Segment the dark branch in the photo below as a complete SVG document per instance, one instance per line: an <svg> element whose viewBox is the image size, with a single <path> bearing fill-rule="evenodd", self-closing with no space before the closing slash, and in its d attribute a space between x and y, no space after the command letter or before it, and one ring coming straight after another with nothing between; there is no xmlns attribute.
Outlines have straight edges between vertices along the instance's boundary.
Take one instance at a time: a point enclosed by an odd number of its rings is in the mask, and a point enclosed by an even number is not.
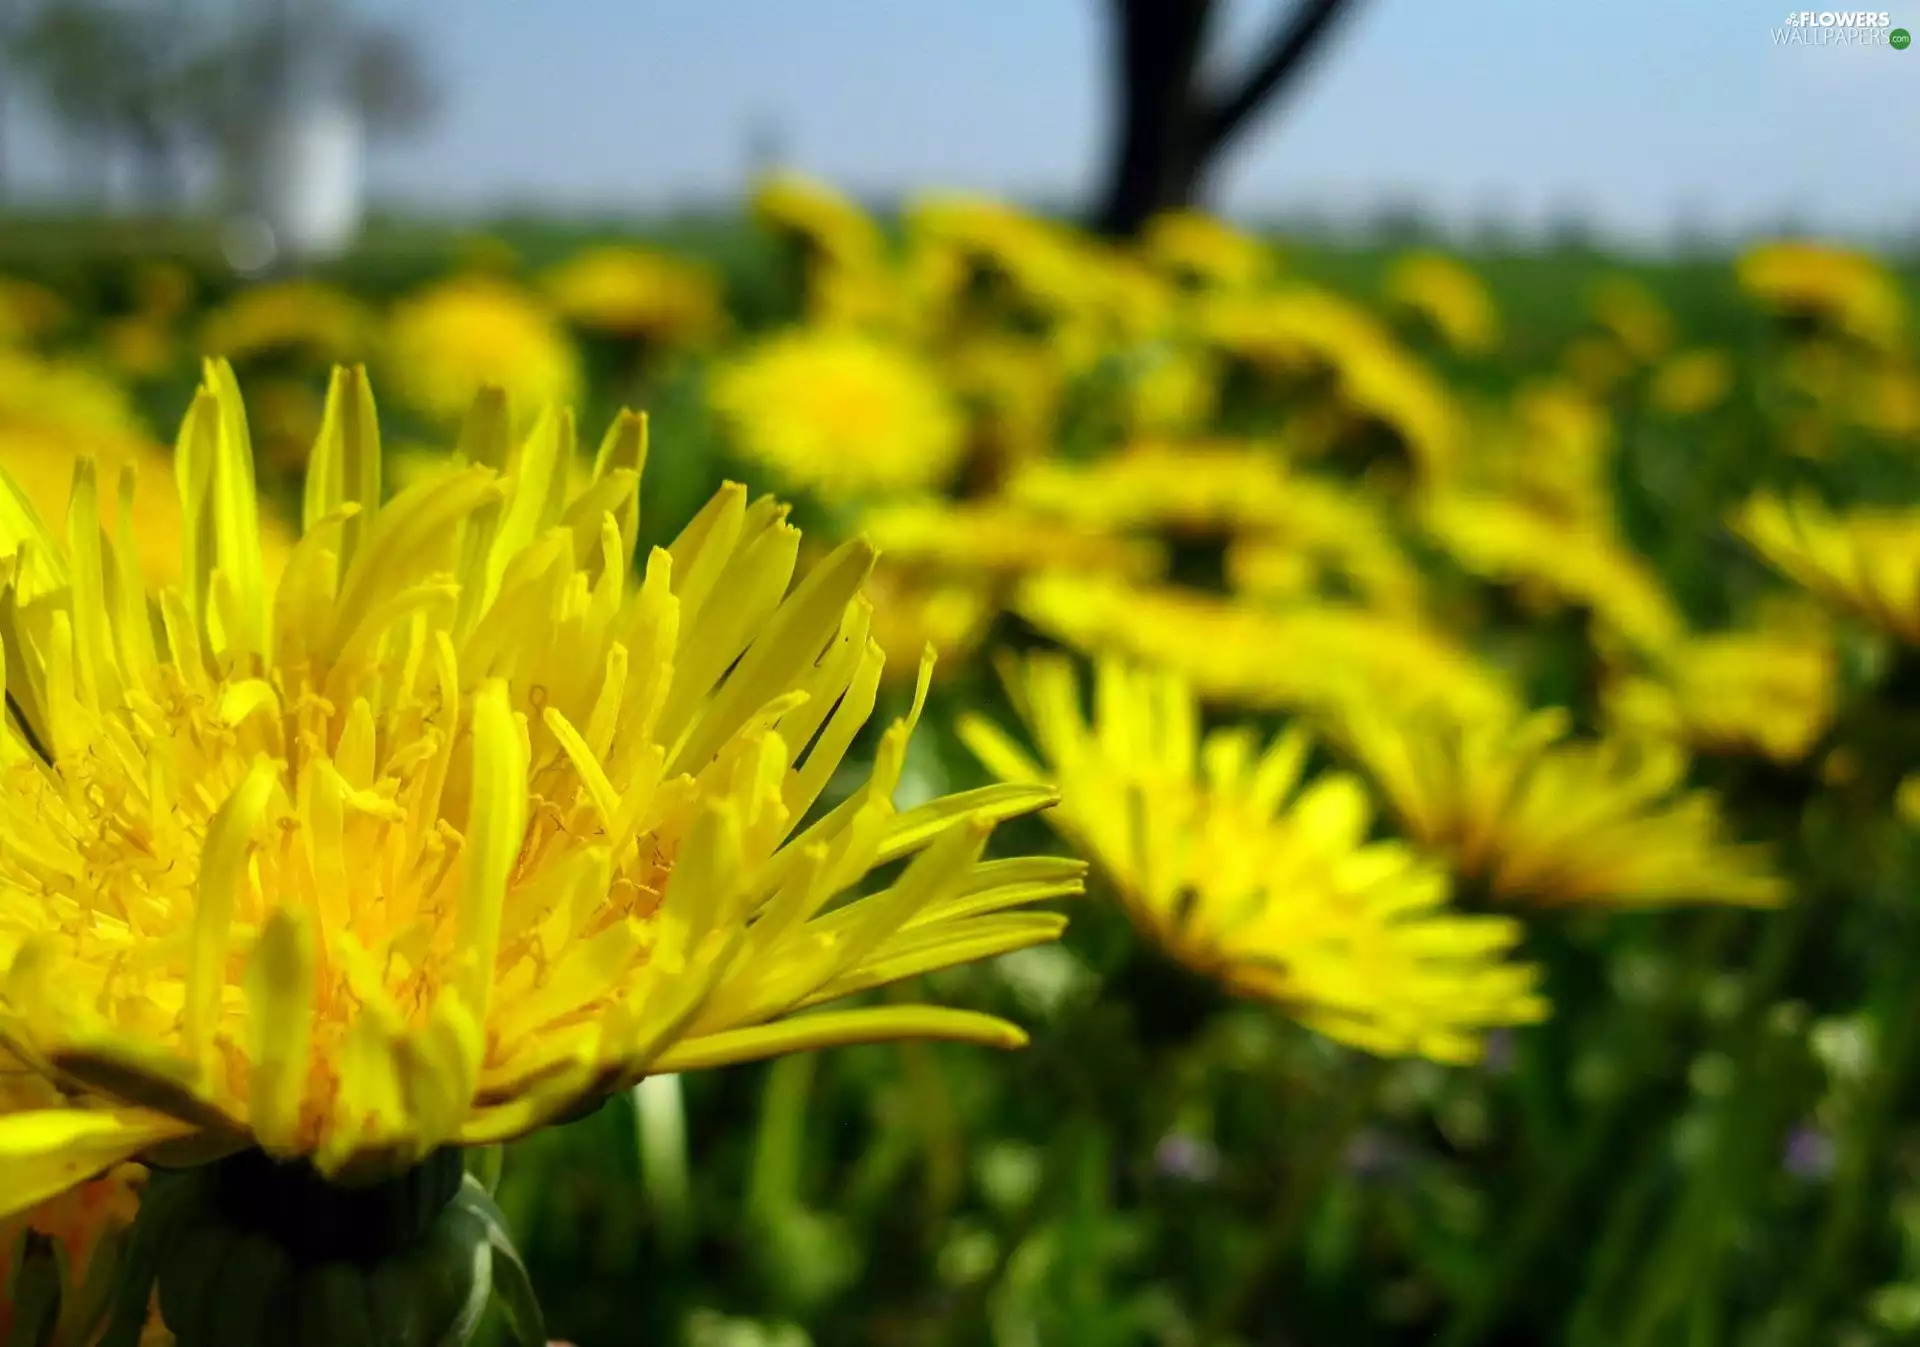
<svg viewBox="0 0 1920 1347"><path fill-rule="evenodd" d="M1274 35L1263 56L1234 91L1214 102L1205 116L1203 135L1209 148L1218 149L1241 129L1246 120L1302 66L1319 44L1336 17L1353 6L1353 0L1302 0L1282 27Z"/></svg>

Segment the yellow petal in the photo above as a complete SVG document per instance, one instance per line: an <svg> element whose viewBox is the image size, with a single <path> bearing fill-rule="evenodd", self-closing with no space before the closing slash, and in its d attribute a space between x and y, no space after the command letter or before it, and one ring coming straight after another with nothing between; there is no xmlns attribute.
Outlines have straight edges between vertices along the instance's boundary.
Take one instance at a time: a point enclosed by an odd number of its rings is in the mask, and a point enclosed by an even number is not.
<svg viewBox="0 0 1920 1347"><path fill-rule="evenodd" d="M1023 1030L1003 1019L975 1012L932 1006L890 1006L810 1014L757 1027L720 1032L674 1044L650 1063L650 1074L685 1072L814 1049L915 1039L961 1042L1007 1049L1023 1047L1028 1040Z"/></svg>
<svg viewBox="0 0 1920 1347"><path fill-rule="evenodd" d="M460 899L461 979L463 998L481 1023L485 1022L499 941L501 914L511 870L520 850L526 826L528 753L512 712L506 682L492 679L476 695L473 712L472 796L463 857L464 872Z"/></svg>
<svg viewBox="0 0 1920 1347"><path fill-rule="evenodd" d="M250 1108L253 1131L263 1149L276 1154L295 1154L300 1148L300 1126L309 1072L309 1055L315 994L315 951L310 925L299 910L276 908L263 926L248 967L246 988L252 1017Z"/></svg>
<svg viewBox="0 0 1920 1347"><path fill-rule="evenodd" d="M186 992L184 1044L188 1055L195 1062L205 1061L212 1048L238 889L246 880L254 840L276 779L272 762L257 760L241 784L221 807L208 826L196 896Z"/></svg>
<svg viewBox="0 0 1920 1347"><path fill-rule="evenodd" d="M141 1149L191 1130L184 1122L139 1111L90 1111L49 1108L0 1116L0 1219L17 1214L84 1181L98 1173L137 1154Z"/></svg>

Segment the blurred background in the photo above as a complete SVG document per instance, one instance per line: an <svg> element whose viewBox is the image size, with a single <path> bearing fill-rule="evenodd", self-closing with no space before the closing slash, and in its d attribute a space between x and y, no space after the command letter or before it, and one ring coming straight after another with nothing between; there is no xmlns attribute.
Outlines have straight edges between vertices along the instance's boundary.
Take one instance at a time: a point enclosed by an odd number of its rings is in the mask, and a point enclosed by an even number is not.
<svg viewBox="0 0 1920 1347"><path fill-rule="evenodd" d="M1876 1347L1920 1336L1920 509L1919 57L1903 38L1920 13L1793 12L1747 0L1441 6L1412 0L982 0L969 4L437 0L0 0L0 463L57 519L76 454L145 464L164 575L170 439L207 354L231 358L247 396L263 495L293 521L331 364L370 366L396 485L444 465L476 388L505 385L524 428L544 404L575 405L587 446L623 405L651 416L642 542L666 544L726 478L791 499L810 548L864 530L882 546L873 630L890 655L882 708L904 712L921 648L942 653L906 788L924 797L989 779L955 730L970 715L1024 736L995 653L1048 649L1168 668L1195 688L1209 724L1312 733L1312 772L1365 783L1369 839L1406 845L1449 877L1459 910L1519 913L1551 1016L1475 1036L1471 1052L1370 1051L1322 1032L1298 995L1236 996L1121 905L1139 877L1101 853L1064 943L931 978L931 997L1011 1015L1035 1040L1015 1057L926 1045L862 1048L644 1085L594 1115L511 1148L502 1189L556 1334L583 1346L1410 1347ZM1351 718L1426 697L1460 724L1395 723L1428 761L1463 762L1427 809ZM1008 830L1010 849L1072 849L1033 820Z"/></svg>

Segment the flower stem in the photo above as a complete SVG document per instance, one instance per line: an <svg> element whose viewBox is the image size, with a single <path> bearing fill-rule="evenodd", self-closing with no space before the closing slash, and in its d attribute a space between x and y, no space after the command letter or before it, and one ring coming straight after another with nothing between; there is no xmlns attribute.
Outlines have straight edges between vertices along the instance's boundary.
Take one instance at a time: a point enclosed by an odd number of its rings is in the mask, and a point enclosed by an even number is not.
<svg viewBox="0 0 1920 1347"><path fill-rule="evenodd" d="M1216 1299L1194 1339L1202 1347L1230 1342L1236 1326L1248 1315L1276 1264L1294 1245L1354 1137L1371 1112L1382 1076L1384 1063L1367 1060L1339 1092L1333 1117L1284 1187L1252 1251L1225 1292Z"/></svg>

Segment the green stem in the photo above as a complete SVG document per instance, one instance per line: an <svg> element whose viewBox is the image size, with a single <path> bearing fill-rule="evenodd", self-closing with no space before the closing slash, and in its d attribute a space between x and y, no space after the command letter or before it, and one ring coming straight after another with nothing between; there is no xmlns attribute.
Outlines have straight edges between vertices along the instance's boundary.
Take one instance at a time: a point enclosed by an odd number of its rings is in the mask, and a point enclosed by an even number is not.
<svg viewBox="0 0 1920 1347"><path fill-rule="evenodd" d="M1899 1097L1920 1056L1920 997L1909 997L1867 1098L1863 1102L1859 1123L1846 1144L1831 1200L1806 1273L1782 1316L1783 1341L1810 1341L1813 1325L1820 1323L1839 1287L1844 1272L1853 1264L1854 1249L1868 1214L1881 1196L1874 1186L1891 1132L1895 1128Z"/></svg>
<svg viewBox="0 0 1920 1347"><path fill-rule="evenodd" d="M1247 1260L1205 1317L1194 1341L1201 1347L1230 1342L1235 1328L1248 1314L1277 1262L1292 1248L1355 1135L1372 1110L1385 1064L1370 1060L1360 1066L1358 1074L1344 1086L1335 1115L1284 1187Z"/></svg>
<svg viewBox="0 0 1920 1347"><path fill-rule="evenodd" d="M1495 1330L1506 1307L1511 1289L1523 1282L1543 1253L1554 1246L1553 1236L1566 1222L1569 1208L1588 1187L1594 1173L1636 1121L1634 1105L1644 1101L1644 1092L1623 1087L1590 1113L1569 1154L1544 1182L1535 1186L1498 1255L1491 1275L1470 1294L1438 1341L1438 1347L1478 1347ZM1664 1080L1677 1069L1680 1052L1681 1008L1693 1004L1693 995L1676 996L1648 1013L1645 1029L1648 1080ZM1686 960L1688 966L1706 971L1718 966L1718 954L1734 933L1733 913L1716 913L1699 931ZM1768 985L1784 971L1798 924L1784 919L1776 923L1762 964L1771 970Z"/></svg>

